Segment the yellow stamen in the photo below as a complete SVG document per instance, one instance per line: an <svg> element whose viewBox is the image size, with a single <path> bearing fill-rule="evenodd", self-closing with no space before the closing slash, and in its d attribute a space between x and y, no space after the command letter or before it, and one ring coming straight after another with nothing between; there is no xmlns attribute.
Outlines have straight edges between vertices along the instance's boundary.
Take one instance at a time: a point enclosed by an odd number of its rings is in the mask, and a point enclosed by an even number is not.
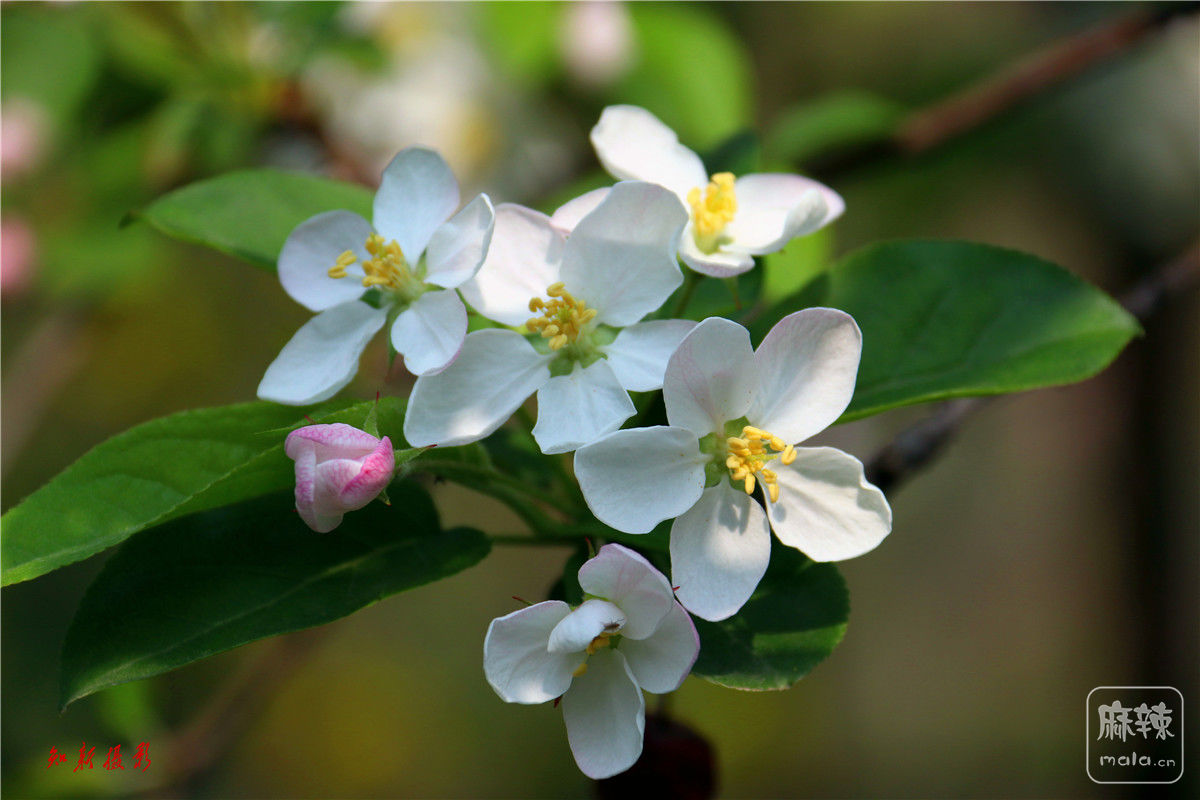
<svg viewBox="0 0 1200 800"><path fill-rule="evenodd" d="M585 661L579 664L572 673L573 677L580 677L586 673L588 668L587 662Z"/></svg>
<svg viewBox="0 0 1200 800"><path fill-rule="evenodd" d="M372 257L360 263L365 274L362 280L363 286L369 288L377 286L395 290L401 290L417 281L410 268L399 245L394 241L388 241L378 234L373 233L366 238L365 248ZM347 277L346 269L358 261L352 250L346 250L337 259L334 266L328 270L329 277L336 279Z"/></svg>
<svg viewBox="0 0 1200 800"><path fill-rule="evenodd" d="M695 187L689 191L687 198L691 211L697 245L705 252L714 252L720 243L720 237L728 223L733 220L737 210L737 203L734 188L734 174L727 172L722 172L712 176L710 183L705 188Z"/></svg>
<svg viewBox="0 0 1200 800"><path fill-rule="evenodd" d="M548 301L536 296L530 300L528 306L531 312L541 312L540 316L531 317L525 324L529 329L537 332L548 341L551 350L557 350L577 340L586 325L598 316L598 310L588 307L584 301L573 297L566 289L562 282L556 282L547 288L546 293Z"/></svg>
<svg viewBox="0 0 1200 800"><path fill-rule="evenodd" d="M784 466L790 464L797 458L794 446L787 444L779 437L769 432L747 425L742 428L741 436L726 437L726 445L728 454L725 463L733 481L742 483L747 494L753 494L756 483L761 483L771 502L777 502L779 494L776 472L765 466L777 457Z"/></svg>

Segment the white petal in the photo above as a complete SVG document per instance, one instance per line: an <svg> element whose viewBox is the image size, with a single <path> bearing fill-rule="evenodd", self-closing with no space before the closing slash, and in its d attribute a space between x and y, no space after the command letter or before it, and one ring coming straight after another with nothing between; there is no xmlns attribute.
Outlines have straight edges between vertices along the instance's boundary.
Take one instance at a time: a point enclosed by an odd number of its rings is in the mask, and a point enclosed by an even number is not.
<svg viewBox="0 0 1200 800"><path fill-rule="evenodd" d="M577 654L550 653L547 648L551 630L570 613L569 605L560 601L545 601L493 620L488 629L484 644L484 667L486 679L504 701L528 704L546 702L562 695L571 685L573 672L580 660Z"/></svg>
<svg viewBox="0 0 1200 800"><path fill-rule="evenodd" d="M677 586L676 597L693 614L711 621L718 621L735 614L750 597L766 570L770 556L770 529L766 514L751 497L722 480L720 484L705 490L699 502L676 520L672 527L670 545L672 565L672 582Z"/></svg>
<svg viewBox="0 0 1200 800"><path fill-rule="evenodd" d="M488 250L493 233L495 213L490 200L485 194L480 194L460 211L436 229L430 239L426 256L426 282L453 289L476 274Z"/></svg>
<svg viewBox="0 0 1200 800"><path fill-rule="evenodd" d="M350 249L359 261L371 258L364 248L367 237L374 232L371 225L360 216L351 212L338 210L319 214L300 224L288 237L281 250L277 266L280 282L287 293L298 302L313 311L321 311L356 299L364 293L361 270L349 269L346 277L338 279L330 278L328 273L342 253Z"/></svg>
<svg viewBox="0 0 1200 800"><path fill-rule="evenodd" d="M659 694L673 691L679 687L690 672L699 653L700 641L694 624L688 613L679 603L672 601L668 612L653 635L641 640L623 638L619 646L620 652L624 655L635 678L644 690Z"/></svg>
<svg viewBox="0 0 1200 800"><path fill-rule="evenodd" d="M435 230L452 215L459 205L459 191L457 182L449 167L439 154L426 148L412 147L399 152L384 171L380 187L374 198L373 222L376 229L387 239L397 241L410 265L418 262Z"/></svg>
<svg viewBox="0 0 1200 800"><path fill-rule="evenodd" d="M629 179L649 181L665 186L683 200L691 188L705 186L709 179L700 157L679 142L675 133L650 112L642 108L629 105L616 105L605 108L598 122L591 131L590 138L599 159L607 171L619 180Z"/></svg>
<svg viewBox="0 0 1200 800"><path fill-rule="evenodd" d="M781 319L768 333L754 355L757 385L753 402L747 415L752 424L774 434L789 443L801 442L832 424L843 412L852 398L862 348L862 334L853 318L840 310L817 307L795 312Z"/></svg>
<svg viewBox="0 0 1200 800"><path fill-rule="evenodd" d="M626 617L621 608L606 600L598 599L588 599L560 621L550 633L548 648L551 653L582 653L593 640L603 632L617 633L626 624Z"/></svg>
<svg viewBox="0 0 1200 800"><path fill-rule="evenodd" d="M609 363L622 386L631 391L653 391L661 388L668 360L685 336L693 330L697 323L689 320L660 320L638 323L621 330L614 342L604 349Z"/></svg>
<svg viewBox="0 0 1200 800"><path fill-rule="evenodd" d="M618 429L636 410L627 392L620 384L608 363L602 359L583 369L577 362L571 374L551 378L538 389L538 418L532 432L543 453L549 454L569 452Z"/></svg>
<svg viewBox="0 0 1200 800"><path fill-rule="evenodd" d="M607 196L612 187L603 187L586 193L569 201L557 209L550 218L551 224L563 234L570 234L581 219L595 209Z"/></svg>
<svg viewBox="0 0 1200 800"><path fill-rule="evenodd" d="M737 323L714 316L703 321L685 337L669 360L664 378L663 392L668 419L671 425L690 429L699 437L715 432L722 433L725 422L741 418L750 406L753 395L755 364L748 331Z"/></svg>
<svg viewBox="0 0 1200 800"><path fill-rule="evenodd" d="M705 482L704 465L707 458L700 454L696 434L682 428L659 426L618 431L575 451L574 470L588 507L601 522L625 533L648 533L660 522L683 513L699 499Z"/></svg>
<svg viewBox="0 0 1200 800"><path fill-rule="evenodd" d="M404 428L405 437L411 446L418 447L433 445L450 446L465 444L484 438L507 420L520 404L549 378L548 357L537 353L525 339L515 332L493 329L473 332L467 336L457 359L444 372L418 377L407 406Z"/></svg>
<svg viewBox="0 0 1200 800"><path fill-rule="evenodd" d="M494 231L485 260L476 275L459 287L465 300L486 317L507 325L522 326L533 314L527 305L533 297L544 297L547 287L558 281L565 238L551 226L549 218L539 212L514 204L499 204L495 210Z"/></svg>
<svg viewBox="0 0 1200 800"><path fill-rule="evenodd" d="M662 187L642 182L625 182L614 185L602 204L579 222L568 239L563 254L561 277L570 292L599 311L598 322L620 327L630 325L659 308L683 280L675 255L686 216L678 201Z"/></svg>
<svg viewBox="0 0 1200 800"><path fill-rule="evenodd" d="M796 448L797 458L791 465L777 467L779 501L767 504L771 525L780 541L803 552L814 561L835 561L855 557L874 549L891 531L892 515L886 499L879 489L866 481L862 464L856 458L837 449L823 448Z"/></svg>
<svg viewBox="0 0 1200 800"><path fill-rule="evenodd" d="M738 178L734 184L738 207L736 215L724 232L733 239L724 249L758 255L777 251L793 238L811 233L828 224L838 217L844 209L844 203L837 193L820 183L797 175L783 174L750 174Z"/></svg>
<svg viewBox="0 0 1200 800"><path fill-rule="evenodd" d="M722 278L732 277L746 272L754 267L753 257L745 253L731 252L721 250L711 253L704 253L696 246L691 227L685 230L678 251L679 258L689 267L696 272L713 277Z"/></svg>
<svg viewBox="0 0 1200 800"><path fill-rule="evenodd" d="M306 405L328 399L349 383L358 370L358 361L366 345L386 321L386 312L357 301L352 301L321 312L301 327L268 368L258 388L258 398L288 405Z"/></svg>
<svg viewBox="0 0 1200 800"><path fill-rule="evenodd" d="M454 288L425 293L412 305L398 315L390 331L391 342L396 351L403 354L406 369L415 375L425 375L440 371L453 361L460 351L467 333L468 320L465 307Z"/></svg>
<svg viewBox="0 0 1200 800"><path fill-rule="evenodd" d="M603 546L597 554L583 565L578 574L580 586L585 593L610 600L624 612L627 620L621 632L624 637L643 639L653 634L674 602L674 596L667 578L641 555L619 544L611 543Z"/></svg>
<svg viewBox="0 0 1200 800"><path fill-rule="evenodd" d="M623 656L617 651L605 648L589 658L587 672L574 681L562 699L562 708L570 746L577 764L583 773L592 779L601 779L623 772L633 765L641 754L644 731L644 698Z"/></svg>

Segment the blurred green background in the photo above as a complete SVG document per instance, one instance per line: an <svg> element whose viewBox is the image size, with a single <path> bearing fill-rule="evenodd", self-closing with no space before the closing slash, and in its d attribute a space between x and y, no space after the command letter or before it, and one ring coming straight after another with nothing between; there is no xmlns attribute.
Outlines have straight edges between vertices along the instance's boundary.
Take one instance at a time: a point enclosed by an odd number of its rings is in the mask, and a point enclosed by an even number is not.
<svg viewBox="0 0 1200 800"><path fill-rule="evenodd" d="M442 151L468 191L545 208L602 179L586 136L606 103L644 104L703 152L746 130L757 132L766 167L808 170L846 196L848 212L829 234L787 250L797 269L815 270L855 246L890 237L964 238L1018 248L1051 259L1116 295L1195 243L1200 212L1200 29L1190 13L1071 81L919 158L879 157L848 168L830 154L891 129L898 119L1057 39L1146 8L1135 4L581 4L113 3L1 5L3 505L7 509L99 441L132 425L173 411L251 399L265 367L309 313L287 298L273 276L209 251L173 242L142 225L118 228L123 216L175 186L237 167L266 164L372 183L395 151L419 141ZM1195 709L1200 569L1200 323L1194 291L1160 312L1111 369L1083 385L1002 399L972 418L942 459L892 496L895 531L875 553L842 565L854 608L846 641L809 677L786 693L742 694L689 678L670 709L714 744L722 797L1141 797L1146 787L1094 786L1084 773L1084 698L1094 685L1175 685ZM500 548L482 564L447 581L399 595L313 634L252 645L158 678L117 688L57 711L58 653L68 624L103 556L3 591L3 788L8 797L194 796L199 797L576 797L592 791L572 763L558 710L504 705L482 679L482 635L490 619L513 610L512 594L538 599L561 570L565 549ZM173 758L203 756L176 737L212 703L225 675L267 669L232 724L207 738L213 764L194 783L160 790ZM821 438L864 459L930 409L917 407L837 428ZM446 521L518 531L518 522L483 498L442 483L432 488ZM407 390L401 367L387 377L382 341L367 352L353 393ZM81 740L97 748L95 771L71 772ZM132 774L129 761L142 740L154 761L148 772ZM105 750L123 743L125 772L101 769ZM1195 796L1196 772L1187 768L1174 796ZM68 766L46 769L51 745L68 754ZM1189 724L1187 761L1196 765L1197 725ZM140 599L130 596L124 623L137 626Z"/></svg>

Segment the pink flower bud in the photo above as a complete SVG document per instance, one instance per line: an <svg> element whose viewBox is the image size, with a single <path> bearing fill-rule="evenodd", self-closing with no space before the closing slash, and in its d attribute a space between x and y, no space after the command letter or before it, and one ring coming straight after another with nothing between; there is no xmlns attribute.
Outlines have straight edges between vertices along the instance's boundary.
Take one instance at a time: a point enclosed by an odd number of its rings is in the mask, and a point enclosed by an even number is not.
<svg viewBox="0 0 1200 800"><path fill-rule="evenodd" d="M394 453L389 437L377 438L348 424L336 423L306 426L291 432L285 442L285 453L295 461L296 488L295 493L297 511L308 526L318 532L329 532L340 524L345 512L361 508L380 494L391 480L394 469Z"/></svg>

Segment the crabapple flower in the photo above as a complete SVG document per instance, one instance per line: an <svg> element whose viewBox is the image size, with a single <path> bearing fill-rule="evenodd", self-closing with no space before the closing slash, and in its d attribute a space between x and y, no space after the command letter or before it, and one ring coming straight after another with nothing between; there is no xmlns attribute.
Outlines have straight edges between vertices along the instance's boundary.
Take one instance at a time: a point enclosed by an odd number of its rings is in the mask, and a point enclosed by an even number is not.
<svg viewBox="0 0 1200 800"><path fill-rule="evenodd" d="M660 184L675 193L690 218L679 246L679 257L695 271L715 277L731 277L753 268L753 256L779 251L794 237L810 234L835 220L845 208L838 193L818 182L793 174L750 174L737 177L727 171L709 176L699 156L679 142L675 133L650 112L637 106L619 105L606 107L589 135L601 163L617 180L642 180ZM563 216L578 215L602 198L605 188L582 196L564 208Z"/></svg>
<svg viewBox="0 0 1200 800"><path fill-rule="evenodd" d="M680 602L695 615L717 622L737 612L753 592L769 564L771 529L783 544L798 549L815 561L834 561L858 556L876 547L891 530L891 510L882 492L866 481L862 463L834 447L795 447L836 421L852 397L861 350L861 332L849 314L830 308L810 308L785 316L754 351L746 328L722 318L705 319L685 338L667 364L663 392L669 426L620 430L576 451L575 472L588 506L603 523L627 533L647 533L663 520L673 518L670 542L672 577ZM766 512L751 496L761 485Z"/></svg>
<svg viewBox="0 0 1200 800"><path fill-rule="evenodd" d="M616 184L605 200L583 217L567 236L543 214L509 203L497 207L493 242L479 273L460 287L465 299L484 316L511 327L525 326L532 338L512 330L490 329L470 333L457 360L443 372L418 378L407 406L404 434L411 446L460 445L482 439L502 424L533 392L538 394L538 420L532 432L543 453L565 453L616 429L636 411L627 392L659 389L669 355L696 323L684 320L639 321L658 308L683 281L674 253L686 217L672 195L662 187L637 181Z"/></svg>
<svg viewBox="0 0 1200 800"><path fill-rule="evenodd" d="M350 211L331 211L314 216L297 227L283 244L278 263L279 278L289 296L319 314L301 327L269 367L257 390L260 398L290 405L304 405L330 398L353 378L366 343L389 322L391 345L404 356L406 369L418 375L442 370L460 352L467 329L467 312L455 289L475 274L488 250L495 214L488 196L481 194L456 213L460 203L458 183L443 159L434 151L414 147L401 151L386 168L374 200L373 225Z"/></svg>
<svg viewBox="0 0 1200 800"><path fill-rule="evenodd" d="M377 438L346 423L309 425L292 431L285 440L285 452L295 463L296 486L295 490L296 508L304 522L315 531L322 533L331 531L340 524L346 512L361 508L382 493L392 478L394 469L394 452L389 437Z"/></svg>
<svg viewBox="0 0 1200 800"><path fill-rule="evenodd" d="M577 574L586 599L575 609L560 601L544 601L496 619L488 627L484 645L484 667L487 680L503 701L534 705L561 697L569 743L578 767L588 776L598 780L624 771L636 762L642 750L645 710L642 690L660 694L676 690L690 672L699 652L699 636L689 615L674 598L668 580L642 556L618 544L606 544Z"/></svg>

